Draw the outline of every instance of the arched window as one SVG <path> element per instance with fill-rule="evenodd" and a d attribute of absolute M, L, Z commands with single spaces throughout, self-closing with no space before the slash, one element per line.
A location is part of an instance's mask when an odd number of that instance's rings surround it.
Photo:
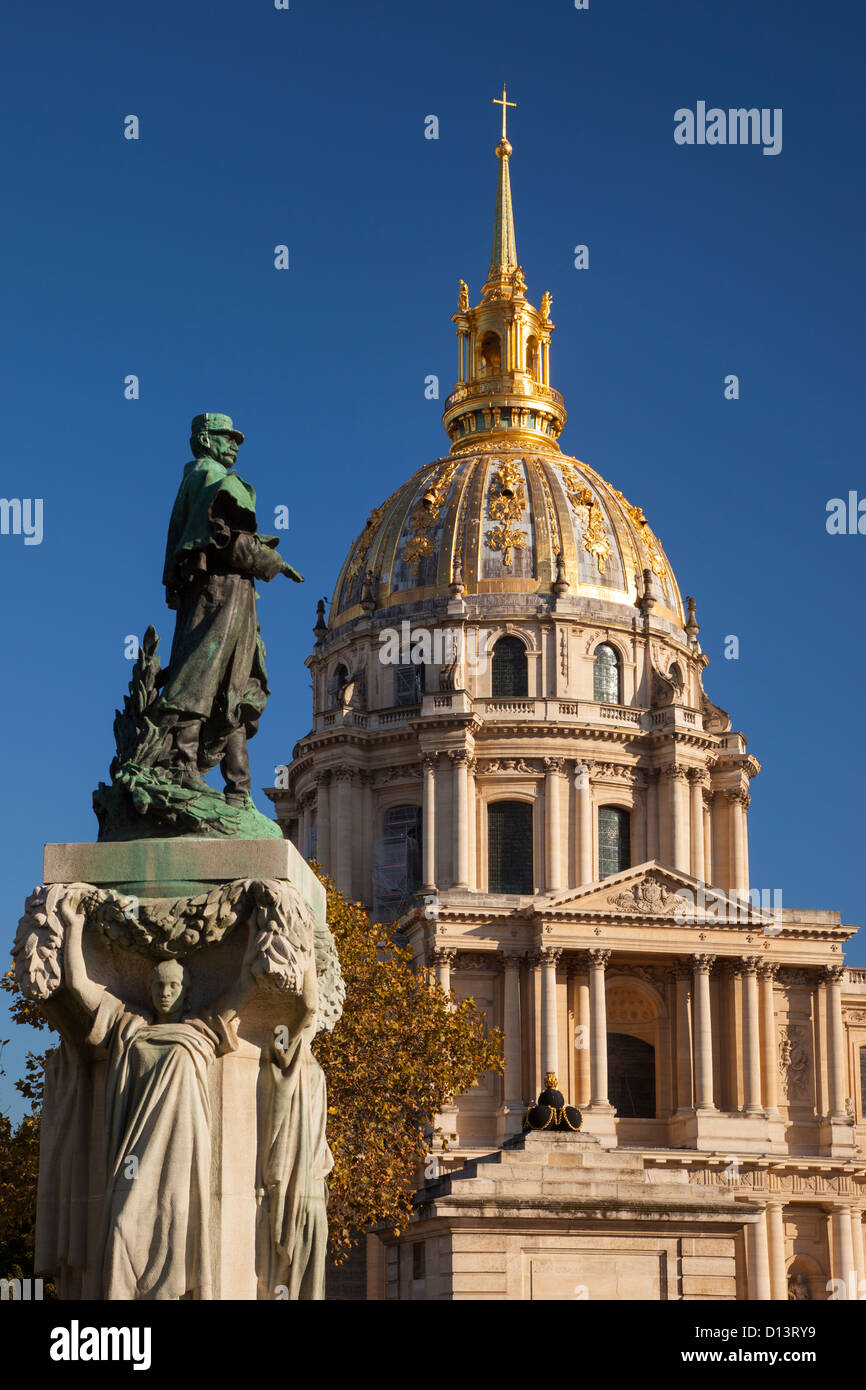
<path fill-rule="evenodd" d="M 527 371 L 532 378 L 537 381 L 539 376 L 538 340 L 533 334 L 527 339 L 526 348 L 526 363 Z"/>
<path fill-rule="evenodd" d="M 655 1050 L 651 1044 L 629 1034 L 610 1032 L 607 1036 L 609 1080 L 607 1096 L 616 1109 L 618 1118 L 656 1118 Z"/>
<path fill-rule="evenodd" d="M 598 813 L 599 866 L 599 878 L 603 878 L 620 872 L 630 867 L 630 815 L 628 811 L 619 807 L 601 806 Z"/>
<path fill-rule="evenodd" d="M 336 699 L 337 691 L 348 681 L 348 670 L 345 665 L 339 664 L 327 681 L 325 710 L 333 710 L 336 706 Z"/>
<path fill-rule="evenodd" d="M 668 676 L 678 693 L 682 695 L 683 687 L 683 679 L 681 670 L 678 664 L 674 663 L 669 669 Z"/>
<path fill-rule="evenodd" d="M 425 666 L 421 664 L 411 664 L 394 666 L 394 706 L 414 706 L 420 704 L 425 688 Z"/>
<path fill-rule="evenodd" d="M 620 665 L 618 655 L 614 647 L 607 643 L 603 643 L 596 649 L 594 659 L 593 686 L 594 700 L 603 703 L 621 703 Z"/>
<path fill-rule="evenodd" d="M 511 636 L 499 638 L 493 649 L 492 672 L 492 693 L 494 697 L 526 697 L 528 692 L 528 682 L 526 648 L 519 638 Z"/>
<path fill-rule="evenodd" d="M 492 893 L 533 894 L 532 809 L 531 803 L 501 801 L 488 805 L 488 891 Z"/>
<path fill-rule="evenodd" d="M 499 375 L 501 369 L 501 348 L 499 335 L 494 332 L 487 332 L 482 339 L 480 347 L 480 375 L 485 376 Z"/>
<path fill-rule="evenodd" d="M 374 918 L 383 921 L 391 921 L 400 916 L 411 906 L 412 896 L 420 889 L 422 878 L 421 840 L 422 834 L 422 808 L 416 805 L 403 805 L 390 808 L 384 812 L 381 836 L 373 842 L 373 874 Z"/>

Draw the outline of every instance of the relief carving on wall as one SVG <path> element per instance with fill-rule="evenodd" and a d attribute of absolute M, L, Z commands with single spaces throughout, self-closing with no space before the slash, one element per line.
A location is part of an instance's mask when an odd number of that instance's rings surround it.
<path fill-rule="evenodd" d="M 671 892 L 665 884 L 658 880 L 649 876 L 627 890 L 615 895 L 608 895 L 607 901 L 616 907 L 628 912 L 654 916 L 671 916 L 678 910 L 683 911 L 683 900 L 678 894 Z"/>
<path fill-rule="evenodd" d="M 810 1054 L 807 1029 L 804 1025 L 789 1024 L 781 1026 L 779 1036 L 779 1071 L 789 1101 L 810 1101 L 812 1097 Z"/>

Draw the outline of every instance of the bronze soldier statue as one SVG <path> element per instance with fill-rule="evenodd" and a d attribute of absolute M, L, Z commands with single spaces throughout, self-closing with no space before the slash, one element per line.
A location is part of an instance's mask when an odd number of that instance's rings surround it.
<path fill-rule="evenodd" d="M 264 649 L 257 620 L 254 580 L 268 581 L 281 574 L 299 583 L 304 579 L 277 551 L 278 537 L 257 534 L 255 490 L 233 470 L 244 436 L 226 414 L 197 414 L 192 422 L 190 443 L 194 457 L 186 466 L 170 519 L 163 579 L 168 606 L 178 612 L 169 665 L 160 678 L 161 694 L 153 716 L 171 736 L 169 764 L 180 785 L 191 790 L 209 790 L 200 773 L 219 763 L 225 783 L 225 800 L 232 806 L 250 806 L 250 777 L 247 739 L 254 734 L 269 694 Z"/>

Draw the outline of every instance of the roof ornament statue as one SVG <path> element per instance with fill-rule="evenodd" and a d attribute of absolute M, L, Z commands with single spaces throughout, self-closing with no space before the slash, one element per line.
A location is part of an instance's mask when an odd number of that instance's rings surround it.
<path fill-rule="evenodd" d="M 556 1074 L 549 1071 L 544 1078 L 544 1088 L 540 1093 L 536 1105 L 527 1109 L 523 1124 L 523 1131 L 537 1130 L 539 1131 L 576 1132 L 580 1130 L 582 1123 L 582 1115 L 578 1109 L 566 1104 L 564 1095 L 557 1089 L 558 1081 Z"/>

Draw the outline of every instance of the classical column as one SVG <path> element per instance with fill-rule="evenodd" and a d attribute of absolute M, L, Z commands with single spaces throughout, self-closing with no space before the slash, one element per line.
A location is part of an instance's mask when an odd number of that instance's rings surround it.
<path fill-rule="evenodd" d="M 852 1210 L 850 1206 L 832 1207 L 829 1217 L 831 1261 L 832 1278 L 845 1281 L 846 1298 L 850 1299 L 857 1291 L 851 1286 L 856 1284 L 857 1278 L 852 1232 Z"/>
<path fill-rule="evenodd" d="M 747 1265 L 749 1296 L 749 1301 L 763 1301 L 771 1299 L 770 1270 L 768 1244 L 766 1210 L 761 1210 L 757 1221 L 746 1226 L 747 1244 Z"/>
<path fill-rule="evenodd" d="M 337 888 L 347 898 L 353 897 L 352 868 L 353 836 L 352 831 L 352 788 L 353 768 L 344 765 L 337 768 L 334 774 L 337 784 L 336 829 L 336 845 L 332 845 L 332 854 L 335 865 L 334 875 Z"/>
<path fill-rule="evenodd" d="M 326 872 L 331 872 L 330 827 L 330 790 L 331 772 L 326 770 L 316 774 L 315 778 L 317 789 L 317 806 L 316 823 L 317 827 L 316 860 Z"/>
<path fill-rule="evenodd" d="M 560 892 L 562 885 L 560 842 L 561 825 L 560 818 L 560 774 L 564 761 L 562 757 L 549 757 L 544 759 L 545 777 L 545 834 L 546 856 L 546 892 L 551 893 Z"/>
<path fill-rule="evenodd" d="M 424 754 L 423 761 L 423 791 L 422 814 L 423 856 L 422 876 L 424 892 L 433 892 L 436 886 L 435 842 L 436 773 L 438 754 Z"/>
<path fill-rule="evenodd" d="M 593 837 L 592 814 L 592 799 L 590 777 L 590 762 L 580 761 L 575 764 L 576 816 L 576 847 L 575 858 L 578 886 L 594 881 L 592 845 Z"/>
<path fill-rule="evenodd" d="M 311 803 L 311 796 L 306 792 L 299 802 L 301 813 L 299 832 L 299 850 L 303 857 L 310 858 Z"/>
<path fill-rule="evenodd" d="M 862 1212 L 860 1208 L 851 1207 L 853 1259 L 857 1282 L 857 1296 L 860 1301 L 866 1296 L 866 1288 L 863 1283 L 866 1278 L 866 1263 L 864 1259 Z"/>
<path fill-rule="evenodd" d="M 510 1109 L 519 1109 L 523 1103 L 521 1072 L 521 1045 L 519 984 L 520 970 L 520 955 L 507 951 L 504 955 L 504 999 L 503 1003 L 504 1057 L 505 1066 L 504 1081 L 504 1093 L 505 1105 Z"/>
<path fill-rule="evenodd" d="M 704 843 L 703 789 L 709 779 L 705 770 L 701 768 L 691 768 L 689 772 L 691 822 L 690 827 L 691 853 L 691 875 L 702 882 L 706 882 Z"/>
<path fill-rule="evenodd" d="M 477 841 L 476 837 L 477 825 L 477 800 L 475 775 L 477 760 L 473 755 L 467 759 L 467 802 L 468 852 L 467 880 L 470 889 L 477 889 Z"/>
<path fill-rule="evenodd" d="M 435 973 L 435 980 L 447 994 L 451 988 L 451 971 L 456 958 L 456 949 L 435 947 L 430 952 L 428 957 Z"/>
<path fill-rule="evenodd" d="M 572 958 L 569 965 L 569 973 L 574 979 L 575 1036 L 575 1088 L 574 1103 L 579 1107 L 589 1104 L 591 1096 L 590 1055 L 590 1034 L 591 1022 L 589 978 L 587 972 L 586 963 L 579 958 Z"/>
<path fill-rule="evenodd" d="M 646 836 L 647 860 L 657 860 L 661 858 L 660 850 L 658 791 L 659 772 L 655 769 L 647 769 L 646 804 Z"/>
<path fill-rule="evenodd" d="M 784 1204 L 780 1201 L 771 1201 L 768 1205 L 766 1215 L 768 1235 L 769 1268 L 770 1284 L 770 1297 L 775 1301 L 787 1301 L 788 1296 L 785 1249 L 784 1218 Z"/>
<path fill-rule="evenodd" d="M 558 1028 L 557 1005 L 557 966 L 562 953 L 560 949 L 545 947 L 540 951 L 542 971 L 542 1070 L 543 1076 L 551 1072 L 558 1075 Z"/>
<path fill-rule="evenodd" d="M 686 768 L 675 765 L 664 770 L 670 779 L 671 853 L 671 865 L 687 874 L 690 870 L 690 820 L 688 782 L 688 772 Z"/>
<path fill-rule="evenodd" d="M 468 888 L 468 864 L 469 854 L 468 831 L 468 773 L 467 764 L 469 755 L 466 749 L 459 749 L 448 752 L 453 765 L 453 794 L 454 808 L 453 831 L 453 887 Z"/>
<path fill-rule="evenodd" d="M 677 962 L 673 967 L 676 995 L 676 1109 L 680 1112 L 691 1110 L 693 1106 L 692 1021 L 692 994 L 693 972 L 685 962 Z"/>
<path fill-rule="evenodd" d="M 634 782 L 633 801 L 633 813 L 634 839 L 633 862 L 638 864 L 646 862 L 649 857 L 647 851 L 646 781 L 641 774 L 637 774 Z"/>
<path fill-rule="evenodd" d="M 373 772 L 362 769 L 359 774 L 361 806 L 361 843 L 360 886 L 359 894 L 365 902 L 372 901 L 373 844 L 376 827 L 374 810 L 375 806 L 374 783 Z"/>
<path fill-rule="evenodd" d="M 760 1038 L 757 969 L 760 963 L 760 957 L 751 956 L 734 963 L 742 977 L 743 1037 L 743 1067 L 744 1097 L 743 1112 L 749 1114 L 758 1114 L 762 1112 Z"/>
<path fill-rule="evenodd" d="M 611 950 L 594 948 L 588 951 L 590 986 L 590 1035 L 591 1107 L 609 1107 L 608 1090 L 607 1028 L 606 1013 L 605 970 L 611 954 Z"/>
<path fill-rule="evenodd" d="M 830 1119 L 845 1119 L 845 1077 L 844 1032 L 842 1017 L 841 986 L 846 968 L 840 964 L 825 967 L 823 971 L 827 1009 L 829 1091 Z"/>
<path fill-rule="evenodd" d="M 730 886 L 730 891 L 740 894 L 748 894 L 748 878 L 745 851 L 744 803 L 747 799 L 747 794 L 740 790 L 724 792 L 729 804 Z"/>
<path fill-rule="evenodd" d="M 770 1119 L 779 1119 L 778 1100 L 778 1050 L 775 1021 L 774 984 L 778 971 L 778 964 L 764 961 L 759 966 L 760 987 L 763 1088 L 764 1110 Z"/>
<path fill-rule="evenodd" d="M 712 809 L 714 793 L 705 786 L 702 793 L 703 810 L 704 860 L 704 880 L 708 885 L 714 883 Z"/>
<path fill-rule="evenodd" d="M 702 953 L 693 956 L 694 1017 L 695 1110 L 714 1110 L 712 1030 L 710 996 L 710 973 L 716 956 Z"/>

